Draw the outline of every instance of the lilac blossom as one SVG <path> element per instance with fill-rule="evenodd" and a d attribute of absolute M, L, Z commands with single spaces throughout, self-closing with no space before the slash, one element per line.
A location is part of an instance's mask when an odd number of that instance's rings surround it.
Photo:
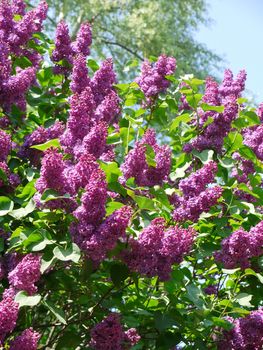
<path fill-rule="evenodd" d="M 141 232 L 137 240 L 132 238 L 130 241 L 130 250 L 123 253 L 124 260 L 128 265 L 130 269 L 148 277 L 158 276 L 162 280 L 168 280 L 170 277 L 172 265 L 176 263 L 179 264 L 183 259 L 186 254 L 188 254 L 192 247 L 195 234 L 195 232 L 192 228 L 184 229 L 177 226 L 165 228 L 165 220 L 162 218 L 157 218 L 152 221 L 150 225 Z"/>
<path fill-rule="evenodd" d="M 66 60 L 70 63 L 72 63 L 72 57 L 73 51 L 71 45 L 71 40 L 69 34 L 69 30 L 67 24 L 62 20 L 57 26 L 56 31 L 55 44 L 55 48 L 53 52 L 51 57 L 54 62 L 58 62 L 65 59 Z"/>
<path fill-rule="evenodd" d="M 78 32 L 77 35 L 76 41 L 72 44 L 73 51 L 77 54 L 83 54 L 84 56 L 88 56 L 90 53 L 90 47 L 92 43 L 92 33 L 91 26 L 87 21 L 86 23 L 82 23 Z"/>
<path fill-rule="evenodd" d="M 106 212 L 105 208 L 107 196 L 107 186 L 105 174 L 103 171 L 99 170 L 92 174 L 86 187 L 85 186 L 85 191 L 81 199 L 81 206 L 74 212 L 74 216 L 80 221 L 85 221 L 85 224 L 91 224 L 95 225 L 100 223 L 104 217 Z"/>
<path fill-rule="evenodd" d="M 90 85 L 90 79 L 88 75 L 88 70 L 85 57 L 83 54 L 79 54 L 74 60 L 73 65 L 73 71 L 72 71 L 70 87 L 74 94 L 75 93 L 81 93 L 86 87 Z"/>
<path fill-rule="evenodd" d="M 212 105 L 220 106 L 221 104 L 224 108 L 224 111 L 220 113 L 215 111 L 210 111 L 204 112 L 200 107 L 198 110 L 199 128 L 202 128 L 199 135 L 189 143 L 184 146 L 184 151 L 189 152 L 193 149 L 195 149 L 200 152 L 206 149 L 213 149 L 219 153 L 223 152 L 222 151 L 224 139 L 230 131 L 232 122 L 236 118 L 238 111 L 238 107 L 237 100 L 245 86 L 246 75 L 245 71 L 240 71 L 235 80 L 233 79 L 233 75 L 230 70 L 226 70 L 224 79 L 221 85 L 219 85 L 210 78 L 206 79 L 206 88 L 205 93 L 202 99 L 202 102 Z M 202 127 L 207 120 L 209 116 L 214 120 L 208 126 Z"/>
<path fill-rule="evenodd" d="M 218 349 L 221 350 L 261 350 L 263 345 L 263 309 L 259 309 L 251 312 L 246 317 L 234 319 L 229 317 L 227 318 L 228 322 L 232 323 L 234 327 L 229 331 L 223 331 L 222 335 L 223 339 L 219 340 Z"/>
<path fill-rule="evenodd" d="M 204 292 L 208 295 L 213 295 L 218 293 L 218 289 L 217 286 L 213 285 L 211 285 L 207 286 L 204 290 Z"/>
<path fill-rule="evenodd" d="M 80 188 L 85 188 L 85 187 L 89 182 L 91 175 L 99 169 L 99 166 L 97 162 L 96 163 L 96 158 L 90 154 L 85 154 L 81 155 L 77 163 L 75 164 L 69 163 L 66 168 L 64 172 L 71 193 L 76 194 Z"/>
<path fill-rule="evenodd" d="M 30 67 L 23 70 L 19 70 L 16 75 L 10 76 L 8 80 L 4 84 L 3 102 L 2 103 L 5 110 L 9 111 L 12 105 L 12 104 L 16 104 L 20 109 L 24 111 L 26 109 L 25 94 L 30 87 L 35 81 L 36 69 L 32 67 Z"/>
<path fill-rule="evenodd" d="M 243 142 L 244 144 L 252 149 L 259 160 L 263 161 L 263 125 L 261 125 L 254 127 L 250 128 L 246 128 L 243 133 L 244 140 Z"/>
<path fill-rule="evenodd" d="M 80 94 L 76 94 L 71 97 L 70 102 L 70 113 L 69 118 L 67 122 L 67 127 L 65 132 L 60 139 L 62 146 L 64 146 L 66 152 L 73 153 L 73 149 L 78 145 L 81 145 L 82 140 L 88 133 L 93 125 L 92 121 L 94 116 L 95 104 L 93 94 L 90 87 L 86 87 Z"/>
<path fill-rule="evenodd" d="M 134 346 L 139 342 L 141 338 L 136 329 L 135 328 L 131 328 L 125 332 L 125 341 L 131 345 L 132 346 Z"/>
<path fill-rule="evenodd" d="M 210 161 L 210 162 L 206 164 L 199 170 L 198 170 L 192 174 L 187 178 L 184 179 L 180 181 L 179 185 L 179 189 L 183 192 L 184 197 L 187 198 L 199 195 L 201 192 L 205 190 L 206 186 L 211 183 L 215 181 L 215 175 L 217 171 L 217 165 L 214 161 Z"/>
<path fill-rule="evenodd" d="M 12 5 L 13 13 L 16 14 L 23 16 L 24 16 L 26 11 L 25 12 L 26 8 L 26 2 L 25 4 L 24 0 L 13 0 L 12 3 Z"/>
<path fill-rule="evenodd" d="M 121 167 L 123 173 L 123 177 L 120 181 L 126 181 L 129 177 L 134 177 L 136 182 L 138 186 L 152 186 L 160 184 L 167 179 L 170 172 L 171 164 L 171 149 L 167 146 L 159 146 L 156 141 L 156 137 L 154 129 L 148 129 L 140 142 L 136 142 L 134 149 L 130 151 L 126 157 L 124 162 Z M 146 155 L 147 150 L 147 146 L 150 146 L 154 152 L 155 158 L 156 166 L 152 166 L 148 165 Z"/>
<path fill-rule="evenodd" d="M 92 79 L 91 80 L 91 85 L 94 96 L 96 103 L 97 106 L 102 102 L 105 97 L 106 96 L 111 92 L 113 88 L 113 84 L 116 83 L 116 75 L 113 69 L 113 63 L 112 59 L 108 59 L 104 61 L 103 61 L 101 66 L 100 67 L 95 73 Z"/>
<path fill-rule="evenodd" d="M 74 147 L 74 153 L 77 158 L 82 154 L 88 153 L 92 155 L 97 159 L 105 152 L 106 148 L 106 139 L 108 135 L 108 126 L 105 122 L 101 122 L 96 125 L 92 127 L 88 134 L 84 137 L 81 146 Z"/>
<path fill-rule="evenodd" d="M 36 183 L 36 189 L 42 194 L 45 190 L 50 189 L 57 191 L 61 195 L 66 193 L 66 187 L 67 185 L 65 176 L 63 172 L 66 166 L 62 158 L 62 154 L 58 153 L 57 149 L 51 148 L 46 151 L 42 161 L 41 171 L 40 176 Z"/>
<path fill-rule="evenodd" d="M 34 165 L 38 165 L 42 155 L 42 152 L 35 149 L 29 148 L 32 146 L 44 143 L 50 140 L 58 138 L 63 134 L 65 128 L 63 123 L 58 121 L 56 121 L 53 125 L 48 128 L 45 128 L 41 126 L 39 127 L 30 134 L 25 137 L 25 140 L 19 151 L 19 153 L 20 157 L 24 158 L 28 158 Z"/>
<path fill-rule="evenodd" d="M 172 57 L 168 57 L 164 55 L 160 55 L 156 63 L 152 66 L 149 61 L 145 60 L 142 66 L 141 74 L 136 80 L 141 89 L 144 93 L 148 101 L 152 98 L 156 97 L 160 93 L 165 91 L 170 85 L 170 81 L 165 76 L 174 74 L 176 67 L 176 60 Z"/>
<path fill-rule="evenodd" d="M 246 76 L 246 72 L 245 70 L 241 70 L 238 74 L 235 80 L 233 77 L 233 73 L 230 71 L 232 70 L 226 69 L 224 74 L 224 78 L 219 88 L 219 92 L 222 97 L 227 97 L 225 96 L 233 95 L 237 98 L 240 97 L 241 92 L 244 90 L 245 86 Z"/>
<path fill-rule="evenodd" d="M 11 150 L 12 146 L 11 142 L 11 138 L 10 135 L 0 129 L 0 161 L 6 161 L 9 154 Z"/>
<path fill-rule="evenodd" d="M 35 331 L 31 328 L 25 330 L 11 342 L 10 346 L 10 350 L 37 350 L 38 344 L 38 342 L 41 336 L 38 332 Z"/>
<path fill-rule="evenodd" d="M 224 267 L 230 269 L 238 267 L 245 269 L 250 266 L 250 259 L 254 257 L 260 256 L 263 252 L 262 248 L 263 244 L 263 221 L 262 221 L 254 227 L 248 232 L 241 228 L 234 232 L 228 237 L 224 239 L 221 244 L 221 250 L 215 253 L 215 257 L 217 261 L 223 263 Z"/>
<path fill-rule="evenodd" d="M 107 122 L 109 124 L 113 123 L 116 118 L 116 117 L 120 112 L 120 100 L 118 96 L 114 90 L 112 90 L 108 95 L 107 94 L 101 103 L 100 103 L 96 109 L 95 114 L 98 119 L 98 120 Z"/>
<path fill-rule="evenodd" d="M 8 275 L 9 282 L 15 289 L 20 290 L 24 290 L 30 295 L 34 294 L 37 290 L 35 284 L 40 278 L 40 271 L 41 259 L 39 255 L 35 255 L 31 253 L 26 255 Z"/>
<path fill-rule="evenodd" d="M 95 350 L 120 350 L 129 349 L 136 344 L 141 339 L 137 332 L 136 329 L 132 328 L 125 332 L 120 322 L 120 316 L 116 313 L 112 313 L 99 323 L 91 329 L 91 340 L 89 344 L 90 347 Z"/>
<path fill-rule="evenodd" d="M 18 316 L 19 306 L 12 298 L 6 297 L 5 299 L 4 297 L 0 303 L 0 344 L 3 344 L 3 342 L 6 336 L 11 332 L 12 332 L 16 325 L 17 320 Z"/>
<path fill-rule="evenodd" d="M 70 230 L 73 240 L 76 242 L 89 258 L 96 262 L 102 261 L 105 257 L 108 251 L 112 250 L 115 246 L 118 239 L 124 237 L 126 228 L 127 228 L 132 213 L 130 208 L 125 206 L 114 212 L 103 221 L 105 214 L 105 209 L 107 194 L 107 184 L 105 181 L 105 175 L 101 172 L 95 172 L 91 177 L 89 182 L 82 197 L 82 205 L 73 213 L 78 220 L 78 224 L 72 224 Z"/>
<path fill-rule="evenodd" d="M 173 217 L 176 222 L 183 222 L 189 220 L 194 222 L 198 221 L 200 215 L 204 212 L 209 212 L 212 206 L 216 205 L 218 201 L 222 194 L 223 189 L 219 186 L 214 186 L 208 188 L 196 196 L 188 198 L 183 197 L 179 199 L 179 204 L 177 208 L 173 211 Z"/>
<path fill-rule="evenodd" d="M 26 45 L 29 40 L 32 39 L 32 35 L 36 32 L 40 32 L 42 29 L 42 22 L 46 19 L 48 7 L 47 3 L 45 1 L 41 1 L 37 7 L 27 12 L 22 16 L 21 20 L 15 23 L 13 34 L 9 36 L 9 43 L 11 46 L 13 51 L 18 54 L 20 53 L 20 48 L 22 45 Z"/>

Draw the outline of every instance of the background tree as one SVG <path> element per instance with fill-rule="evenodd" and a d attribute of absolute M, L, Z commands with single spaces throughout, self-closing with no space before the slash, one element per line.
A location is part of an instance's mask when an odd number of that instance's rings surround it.
<path fill-rule="evenodd" d="M 220 58 L 209 50 L 202 44 L 196 41 L 193 34 L 201 24 L 210 24 L 207 12 L 207 4 L 205 0 L 191 0 L 187 1 L 177 0 L 91 0 L 48 0 L 49 8 L 49 22 L 46 27 L 52 35 L 57 21 L 64 18 L 69 25 L 73 36 L 75 36 L 82 21 L 89 21 L 93 23 L 93 56 L 102 57 L 112 56 L 120 72 L 127 61 L 136 59 L 140 60 L 145 57 L 156 56 L 162 53 L 175 56 L 178 62 L 178 74 L 192 73 L 204 77 L 216 68 L 217 69 Z M 35 5 L 38 1 L 32 0 L 30 4 Z M 135 66 L 136 62 L 132 61 L 131 65 Z"/>

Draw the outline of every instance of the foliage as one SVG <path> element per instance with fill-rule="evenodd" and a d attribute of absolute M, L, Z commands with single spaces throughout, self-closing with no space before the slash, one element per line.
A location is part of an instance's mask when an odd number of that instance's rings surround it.
<path fill-rule="evenodd" d="M 228 70 L 220 86 L 209 78 L 206 82 L 189 75 L 174 79 L 175 59 L 163 55 L 154 63 L 145 62 L 140 76 L 133 82 L 117 84 L 111 61 L 104 61 L 100 66 L 73 46 L 71 53 L 72 62 L 64 59 L 53 64 L 47 57 L 52 55 L 54 44 L 41 30 L 41 21 L 45 16 L 45 4 L 41 3 L 37 11 L 25 16 L 22 2 L 14 1 L 12 5 L 2 2 L 0 11 L 12 8 L 10 16 L 0 17 L 1 32 L 0 133 L 0 291 L 0 343 L 4 348 L 33 350 L 37 347 L 47 349 L 145 349 L 261 349 L 263 320 L 262 309 L 263 276 L 262 251 L 263 239 L 262 216 L 262 130 L 263 110 L 262 105 L 257 109 L 246 106 L 246 99 L 241 97 L 245 80 L 245 71 L 234 78 Z M 37 53 L 46 57 L 43 61 L 36 60 Z M 25 79 L 34 72 L 37 79 Z M 18 37 L 20 44 L 12 45 Z"/>
<path fill-rule="evenodd" d="M 148 0 L 118 0 L 90 0 L 86 1 L 80 0 L 49 0 L 50 9 L 47 28 L 48 32 L 54 31 L 58 19 L 65 19 L 70 25 L 74 37 L 83 21 L 91 21 L 93 28 L 93 44 L 92 53 L 95 58 L 106 57 L 110 56 L 114 58 L 116 68 L 124 82 L 128 73 L 132 73 L 133 78 L 135 69 L 137 69 L 142 58 L 159 55 L 163 53 L 176 57 L 178 61 L 178 74 L 192 73 L 200 77 L 204 77 L 217 69 L 220 58 L 209 50 L 203 44 L 196 41 L 193 34 L 201 24 L 208 24 L 207 3 L 203 0 L 182 1 L 178 0 L 167 1 L 163 0 L 154 1 Z M 31 1 L 32 5 L 37 1 Z"/>

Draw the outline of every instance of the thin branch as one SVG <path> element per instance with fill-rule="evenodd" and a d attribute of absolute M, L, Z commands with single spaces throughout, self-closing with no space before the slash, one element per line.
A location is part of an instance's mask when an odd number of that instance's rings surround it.
<path fill-rule="evenodd" d="M 134 51 L 122 44 L 117 42 L 105 40 L 106 39 L 102 39 L 102 42 L 109 45 L 113 45 L 118 46 L 124 49 L 135 56 L 136 57 L 142 61 L 144 61 L 144 58 L 136 52 Z"/>

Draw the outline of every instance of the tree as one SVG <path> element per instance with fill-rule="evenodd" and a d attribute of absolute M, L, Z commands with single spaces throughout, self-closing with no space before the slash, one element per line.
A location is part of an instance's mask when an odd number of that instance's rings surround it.
<path fill-rule="evenodd" d="M 196 41 L 193 34 L 201 24 L 209 24 L 205 0 L 191 0 L 187 1 L 177 0 L 168 1 L 164 0 L 89 0 L 85 1 L 81 0 L 48 0 L 50 6 L 48 31 L 53 33 L 57 20 L 65 19 L 69 24 L 74 38 L 81 23 L 86 20 L 92 22 L 93 28 L 93 55 L 98 58 L 112 56 L 121 73 L 125 64 L 130 60 L 146 58 L 164 53 L 176 57 L 178 61 L 178 74 L 191 73 L 204 77 L 214 69 L 220 61 L 219 57 L 213 53 L 200 43 Z"/>

